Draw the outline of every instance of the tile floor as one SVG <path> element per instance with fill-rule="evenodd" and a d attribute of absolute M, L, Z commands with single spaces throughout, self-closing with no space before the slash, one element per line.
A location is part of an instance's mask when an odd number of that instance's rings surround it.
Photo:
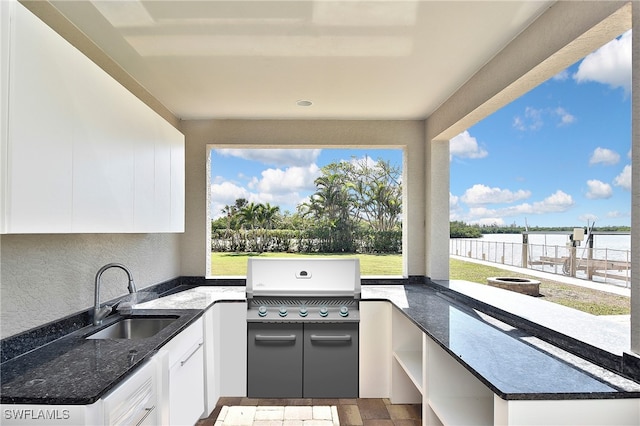
<path fill-rule="evenodd" d="M 421 404 L 391 404 L 388 399 L 371 399 L 367 398 L 351 399 L 272 399 L 226 398 L 222 397 L 218 402 L 217 406 L 209 417 L 198 422 L 196 426 L 305 426 L 390 426 L 421 426 Z"/>

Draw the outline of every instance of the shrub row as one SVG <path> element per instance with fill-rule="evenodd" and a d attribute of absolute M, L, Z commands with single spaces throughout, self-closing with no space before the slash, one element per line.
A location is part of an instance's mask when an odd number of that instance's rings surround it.
<path fill-rule="evenodd" d="M 212 252 L 278 252 L 313 253 L 401 253 L 402 245 L 402 231 L 357 231 L 346 234 L 337 234 L 327 230 L 260 230 L 212 230 L 211 248 Z"/>

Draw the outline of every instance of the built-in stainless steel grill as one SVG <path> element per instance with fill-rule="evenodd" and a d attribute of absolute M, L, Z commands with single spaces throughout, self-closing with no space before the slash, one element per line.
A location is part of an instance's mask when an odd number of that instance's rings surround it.
<path fill-rule="evenodd" d="M 248 265 L 247 288 L 248 311 L 247 322 L 359 322 L 360 275 L 358 259 L 265 259 L 251 258 Z"/>
<path fill-rule="evenodd" d="M 270 258 L 266 259 L 249 258 L 247 278 L 248 370 L 247 396 L 258 398 L 358 398 L 359 378 L 359 323 L 360 275 L 358 259 L 315 258 L 311 259 Z"/>

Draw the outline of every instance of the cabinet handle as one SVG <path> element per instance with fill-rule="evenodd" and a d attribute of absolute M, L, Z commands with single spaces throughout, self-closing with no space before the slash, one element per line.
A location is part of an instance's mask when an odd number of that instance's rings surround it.
<path fill-rule="evenodd" d="M 153 411 L 155 408 L 155 406 L 153 406 L 149 408 L 145 408 L 145 413 L 143 417 L 136 423 L 137 426 L 141 425 L 145 420 Z"/>
<path fill-rule="evenodd" d="M 192 356 L 203 346 L 203 342 L 202 342 L 198 344 L 198 346 L 193 351 L 192 353 L 187 356 L 187 358 L 182 361 L 180 365 L 183 366 L 187 363 Z"/>
<path fill-rule="evenodd" d="M 351 341 L 351 335 L 316 335 L 312 334 L 310 337 L 311 342 L 312 341 Z"/>
<path fill-rule="evenodd" d="M 259 334 L 255 336 L 255 341 L 295 341 L 296 339 L 296 335 L 259 335 Z"/>

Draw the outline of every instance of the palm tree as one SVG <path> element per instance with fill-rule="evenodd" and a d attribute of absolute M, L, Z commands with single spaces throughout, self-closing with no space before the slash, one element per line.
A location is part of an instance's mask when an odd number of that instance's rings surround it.
<path fill-rule="evenodd" d="M 265 204 L 260 204 L 259 217 L 259 222 L 263 228 L 268 229 L 273 229 L 274 222 L 278 215 L 280 210 L 280 206 L 271 206 L 269 202 Z"/>
<path fill-rule="evenodd" d="M 252 231 L 255 227 L 258 219 L 259 210 L 260 208 L 258 204 L 252 202 L 245 205 L 239 210 L 239 214 L 242 226 L 246 228 L 248 225 Z"/>
<path fill-rule="evenodd" d="M 242 225 L 245 229 L 249 227 L 254 238 L 254 247 L 258 247 L 258 240 L 257 235 L 255 231 L 256 223 L 257 225 L 260 209 L 260 205 L 252 202 L 245 205 L 239 212 L 240 220 Z"/>

